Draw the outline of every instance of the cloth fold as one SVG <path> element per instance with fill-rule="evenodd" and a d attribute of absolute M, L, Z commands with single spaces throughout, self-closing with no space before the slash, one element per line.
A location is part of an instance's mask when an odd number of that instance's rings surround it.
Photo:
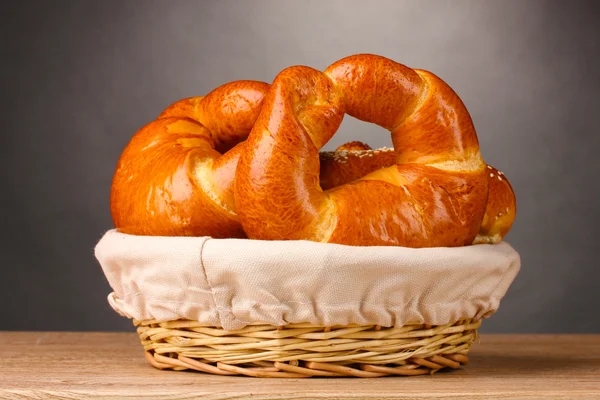
<path fill-rule="evenodd" d="M 95 254 L 113 291 L 108 298 L 110 306 L 122 316 L 139 320 L 155 319 L 159 321 L 190 319 L 228 330 L 239 329 L 251 323 L 265 323 L 277 326 L 306 322 L 328 326 L 356 324 L 366 325 L 399 326 L 412 322 L 437 325 L 455 322 L 460 319 L 488 317 L 495 312 L 520 268 L 520 256 L 508 243 L 484 244 L 453 248 L 414 249 L 399 247 L 361 247 L 300 241 L 265 241 L 241 239 L 216 239 L 204 237 L 156 237 L 127 235 L 113 230 L 107 232 L 96 246 Z"/>

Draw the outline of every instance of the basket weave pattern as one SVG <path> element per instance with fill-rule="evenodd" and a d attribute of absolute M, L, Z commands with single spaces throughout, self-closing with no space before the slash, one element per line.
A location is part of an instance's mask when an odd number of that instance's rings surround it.
<path fill-rule="evenodd" d="M 254 324 L 235 331 L 228 331 L 187 320 L 179 320 L 159 323 L 155 321 L 134 321 L 149 363 L 158 369 L 192 370 L 221 375 L 243 375 L 257 377 L 299 378 L 325 376 L 377 377 L 391 375 L 403 375 L 407 376 L 429 374 L 445 368 L 455 369 L 468 363 L 467 353 L 475 340 L 481 321 L 462 320 L 454 324 L 434 326 L 418 324 L 411 324 L 394 328 L 388 328 L 372 325 L 356 325 L 327 327 L 309 324 L 292 324 L 281 327 L 262 324 Z"/>

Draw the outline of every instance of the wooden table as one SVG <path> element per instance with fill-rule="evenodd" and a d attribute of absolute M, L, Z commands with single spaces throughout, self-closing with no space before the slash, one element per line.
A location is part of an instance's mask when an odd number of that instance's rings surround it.
<path fill-rule="evenodd" d="M 412 399 L 451 397 L 463 399 L 518 398 L 600 399 L 600 335 L 482 335 L 481 343 L 474 345 L 470 354 L 471 363 L 462 369 L 445 373 L 440 372 L 432 376 L 375 378 L 371 379 L 342 378 L 330 379 L 262 379 L 239 377 L 215 376 L 191 372 L 159 371 L 146 364 L 136 335 L 132 333 L 64 333 L 56 332 L 40 333 L 0 332 L 0 399 L 45 398 L 165 398 L 174 399 L 199 397 L 213 399 L 249 398 L 258 399 L 296 399 L 317 398 L 340 399 L 385 399 L 389 398 Z"/>

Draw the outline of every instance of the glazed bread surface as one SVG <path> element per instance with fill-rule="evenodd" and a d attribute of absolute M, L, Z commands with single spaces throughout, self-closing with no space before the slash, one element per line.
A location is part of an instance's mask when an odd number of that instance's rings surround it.
<path fill-rule="evenodd" d="M 456 93 L 440 78 L 427 71 L 415 70 L 380 56 L 364 54 L 347 57 L 333 64 L 323 72 L 304 66 L 291 67 L 284 70 L 276 77 L 263 101 L 262 109 L 242 151 L 236 172 L 235 191 L 236 209 L 243 228 L 249 238 L 272 240 L 307 240 L 352 245 L 392 245 L 412 247 L 440 247 L 471 245 L 479 232 L 485 213 L 488 194 L 487 168 L 480 153 L 476 133 L 468 111 Z M 319 180 L 320 166 L 319 151 L 330 139 L 337 130 L 345 113 L 364 121 L 377 124 L 390 132 L 394 147 L 395 165 L 378 169 L 352 182 L 323 190 Z"/>
<path fill-rule="evenodd" d="M 111 212 L 115 226 L 120 232 L 137 235 L 168 236 L 211 236 L 217 238 L 237 238 L 246 237 L 236 214 L 233 193 L 233 181 L 242 143 L 249 133 L 259 113 L 261 103 L 268 89 L 268 84 L 256 81 L 236 81 L 218 87 L 206 96 L 183 99 L 171 105 L 154 120 L 139 130 L 127 145 L 118 162 L 111 189 Z"/>
<path fill-rule="evenodd" d="M 192 97 L 175 102 L 135 134 L 119 158 L 111 189 L 111 211 L 115 227 L 121 232 L 138 235 L 169 236 L 209 236 L 217 238 L 299 239 L 357 245 L 398 245 L 414 247 L 451 246 L 498 242 L 508 233 L 516 216 L 516 201 L 511 185 L 501 172 L 483 162 L 474 128 L 467 110 L 454 91 L 438 77 L 426 71 L 412 69 L 382 57 L 371 55 L 356 55 L 338 61 L 322 72 L 306 67 L 292 67 L 282 71 L 271 85 L 256 81 L 236 81 L 220 86 L 205 96 Z M 320 151 L 337 130 L 344 113 L 381 126 L 391 132 L 393 148 L 372 149 L 366 144 L 357 141 L 346 143 L 332 152 Z"/>

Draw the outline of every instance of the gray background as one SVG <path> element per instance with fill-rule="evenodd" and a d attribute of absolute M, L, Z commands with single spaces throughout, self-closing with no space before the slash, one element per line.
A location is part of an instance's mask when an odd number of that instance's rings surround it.
<path fill-rule="evenodd" d="M 522 270 L 496 315 L 483 325 L 486 332 L 600 332 L 599 297 L 600 268 L 598 242 L 600 236 L 598 95 L 600 87 L 599 8 L 595 2 L 501 1 L 81 1 L 2 2 L 1 39 L 2 154 L 0 329 L 23 330 L 133 330 L 129 321 L 114 314 L 105 301 L 109 288 L 93 255 L 93 247 L 104 231 L 112 227 L 109 211 L 109 187 L 118 156 L 134 132 L 157 115 L 169 103 L 183 97 L 204 94 L 228 80 L 247 79 L 270 81 L 284 67 L 301 63 L 322 69 L 337 59 L 354 53 L 367 52 L 383 55 L 413 67 L 431 70 L 447 81 L 461 96 L 474 118 L 485 160 L 504 171 L 514 186 L 518 200 L 518 219 L 507 239 L 522 255 Z M 388 133 L 347 117 L 328 149 L 349 140 L 362 139 L 374 146 L 390 145 Z"/>

